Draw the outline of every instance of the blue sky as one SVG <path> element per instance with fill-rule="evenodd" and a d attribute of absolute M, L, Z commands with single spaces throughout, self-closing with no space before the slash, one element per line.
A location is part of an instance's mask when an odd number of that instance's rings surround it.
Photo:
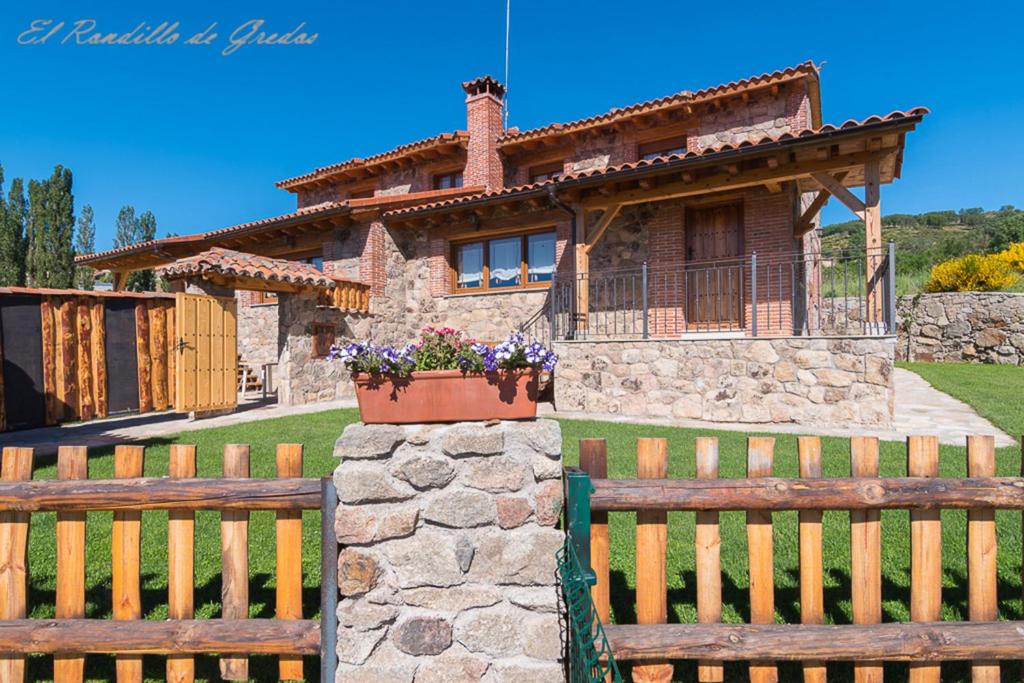
<path fill-rule="evenodd" d="M 160 235 L 213 229 L 293 210 L 295 197 L 272 186 L 275 181 L 323 165 L 465 126 L 461 80 L 503 71 L 504 1 L 353 3 L 210 2 L 74 3 L 37 0 L 0 6 L 0 160 L 8 177 L 45 177 L 57 162 L 74 170 L 76 205 L 93 204 L 97 219 L 97 247 L 109 248 L 118 207 L 127 204 L 156 213 Z M 813 59 L 822 63 L 824 120 L 831 123 L 925 104 L 933 112 L 909 139 L 903 179 L 882 189 L 883 212 L 913 212 L 970 206 L 1024 205 L 1023 54 L 1017 34 L 1024 12 L 1017 3 L 948 4 L 878 3 L 854 11 L 848 3 L 830 3 L 783 15 L 778 4 L 734 0 L 728 3 L 561 2 L 513 0 L 509 122 L 522 128 L 577 118 L 671 92 L 712 85 Z M 99 32 L 127 32 L 140 23 L 180 22 L 178 43 L 162 46 L 95 46 L 58 43 L 78 20 L 94 19 Z M 234 29 L 254 18 L 265 20 L 264 30 L 286 32 L 305 22 L 304 31 L 319 34 L 313 45 L 245 46 L 228 56 L 220 55 Z M 17 37 L 39 18 L 67 24 L 43 45 L 19 45 Z M 218 37 L 211 46 L 188 46 L 183 41 L 216 21 Z M 825 210 L 825 221 L 849 219 L 847 211 L 833 202 Z"/>

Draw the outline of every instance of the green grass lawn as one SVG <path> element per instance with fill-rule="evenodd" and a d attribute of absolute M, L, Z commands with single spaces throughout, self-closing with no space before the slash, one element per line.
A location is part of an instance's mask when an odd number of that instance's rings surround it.
<path fill-rule="evenodd" d="M 219 476 L 224 443 L 252 443 L 252 477 L 269 477 L 274 475 L 274 444 L 281 442 L 305 443 L 305 476 L 318 477 L 330 473 L 335 465 L 331 450 L 344 425 L 358 418 L 354 409 L 276 419 L 231 427 L 190 432 L 150 442 L 146 452 L 146 476 L 161 476 L 167 473 L 168 445 L 175 443 L 197 444 L 200 476 Z M 668 438 L 670 477 L 693 477 L 695 436 L 719 436 L 721 477 L 745 476 L 745 434 L 586 421 L 562 421 L 566 465 L 578 463 L 578 440 L 592 437 L 608 439 L 610 477 L 635 477 L 636 438 L 646 436 Z M 902 510 L 882 512 L 884 618 L 893 621 L 909 619 L 909 514 Z M 694 513 L 669 514 L 668 579 L 670 621 L 695 622 Z M 824 515 L 824 555 L 826 620 L 835 623 L 850 623 L 849 530 L 847 513 L 829 512 Z M 743 513 L 721 514 L 724 619 L 733 623 L 747 620 L 749 612 L 746 542 Z M 613 512 L 610 523 L 613 608 L 615 622 L 635 622 L 635 514 Z M 33 514 L 30 541 L 30 617 L 52 617 L 55 592 L 54 514 Z M 776 606 L 778 621 L 799 622 L 799 602 L 796 512 L 774 514 Z M 143 603 L 146 619 L 166 618 L 166 512 L 143 513 Z M 220 578 L 219 514 L 202 512 L 197 515 L 196 564 L 196 606 L 199 619 L 219 615 Z M 110 513 L 88 514 L 87 617 L 106 618 L 111 613 Z M 272 617 L 274 600 L 273 513 L 252 513 L 250 530 L 251 616 Z M 1002 512 L 997 514 L 1000 612 L 1003 618 L 1021 619 L 1021 514 Z M 944 619 L 966 619 L 965 513 L 943 512 Z M 319 520 L 316 511 L 304 515 L 304 575 L 306 616 L 317 614 L 319 582 Z M 846 439 L 825 438 L 822 455 L 825 476 L 849 476 L 849 445 Z M 778 435 L 774 471 L 781 476 L 797 475 L 796 436 Z M 882 475 L 905 475 L 905 455 L 902 443 L 882 443 Z M 964 448 L 941 447 L 941 475 L 962 476 L 966 473 Z M 112 449 L 93 449 L 88 467 L 91 479 L 113 477 Z M 112 658 L 90 655 L 86 672 L 90 680 L 113 680 Z M 999 475 L 1016 475 L 1021 467 L 1017 449 L 1001 449 L 996 454 Z M 277 680 L 275 659 L 252 657 L 250 671 L 256 681 Z M 48 680 L 52 675 L 50 657 L 32 657 L 29 680 Z M 201 680 L 218 680 L 215 657 L 198 657 L 197 674 Z M 146 657 L 146 680 L 163 680 L 163 657 Z M 943 680 L 967 680 L 965 665 L 945 666 Z M 851 680 L 849 665 L 830 666 L 830 681 Z M 694 669 L 689 663 L 678 664 L 677 679 L 694 680 Z M 798 667 L 784 666 L 780 681 L 800 680 Z M 54 478 L 55 467 L 49 463 L 36 470 L 35 478 Z M 893 665 L 887 680 L 905 680 L 905 669 Z M 727 681 L 743 675 L 744 666 L 727 666 Z M 311 657 L 306 665 L 309 678 L 315 679 L 318 663 Z"/>
<path fill-rule="evenodd" d="M 935 388 L 968 404 L 979 414 L 1013 437 L 1020 437 L 1024 432 L 1024 401 L 1020 400 L 1024 392 L 1024 367 L 986 364 L 901 362 L 897 366 L 916 372 Z"/>

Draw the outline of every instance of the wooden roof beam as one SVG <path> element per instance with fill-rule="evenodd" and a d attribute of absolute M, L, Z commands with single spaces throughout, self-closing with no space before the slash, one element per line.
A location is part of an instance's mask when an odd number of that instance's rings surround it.
<path fill-rule="evenodd" d="M 623 204 L 613 204 L 606 209 L 599 220 L 594 226 L 593 232 L 587 236 L 585 250 L 587 254 L 591 251 L 605 233 L 612 222 L 617 216 Z M 581 208 L 581 213 L 586 210 Z"/>
<path fill-rule="evenodd" d="M 810 174 L 812 178 L 862 220 L 864 219 L 865 206 L 864 202 L 855 196 L 850 190 L 846 188 L 838 178 L 828 173 L 819 172 Z"/>
<path fill-rule="evenodd" d="M 794 225 L 794 238 L 798 238 L 802 237 L 814 227 L 814 219 L 831 197 L 831 193 L 826 189 L 821 189 L 808 206 L 802 213 Z M 833 176 L 836 181 L 841 183 L 848 174 L 848 171 L 841 171 Z"/>

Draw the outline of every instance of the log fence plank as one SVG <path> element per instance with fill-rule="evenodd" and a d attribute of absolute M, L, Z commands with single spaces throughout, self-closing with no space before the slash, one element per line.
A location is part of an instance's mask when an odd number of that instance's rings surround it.
<path fill-rule="evenodd" d="M 143 299 L 135 304 L 135 324 L 139 406 L 139 413 L 145 413 L 153 410 L 152 370 L 149 341 L 150 329 L 146 303 Z"/>
<path fill-rule="evenodd" d="M 112 551 L 112 570 L 113 620 L 138 620 L 142 618 L 140 575 L 141 529 L 141 510 L 121 510 L 114 512 L 111 543 Z M 137 478 L 142 476 L 144 451 L 142 446 L 120 445 L 115 448 L 114 465 L 116 478 Z M 118 683 L 141 683 L 143 670 L 142 655 L 117 655 L 115 664 Z"/>
<path fill-rule="evenodd" d="M 57 396 L 57 344 L 54 305 L 53 297 L 43 296 L 40 303 L 41 333 L 41 340 L 42 350 L 41 357 L 43 376 L 43 387 L 45 406 L 45 420 L 47 425 L 57 424 L 61 417 L 61 413 Z"/>
<path fill-rule="evenodd" d="M 0 620 L 24 619 L 27 614 L 27 557 L 30 517 L 29 513 L 11 512 L 1 512 L 0 517 Z M 0 467 L 0 478 L 6 481 L 28 481 L 32 475 L 33 449 L 27 448 L 5 447 L 3 451 Z M 0 681 L 19 683 L 25 681 L 25 657 L 19 654 L 0 651 Z"/>
<path fill-rule="evenodd" d="M 746 512 L 746 527 L 748 543 L 751 624 L 770 624 L 774 622 L 774 576 L 772 512 L 763 510 Z M 770 477 L 772 473 L 775 439 L 770 437 L 749 437 L 747 452 L 747 477 Z M 750 664 L 750 683 L 775 683 L 779 680 L 777 668 L 773 662 L 765 660 L 753 660 Z"/>
<path fill-rule="evenodd" d="M 998 619 L 997 590 L 997 537 L 994 509 L 978 509 L 968 511 L 968 608 L 970 621 L 991 622 Z M 995 455 L 994 438 L 990 436 L 969 436 L 967 440 L 967 454 L 968 476 L 995 476 Z M 999 662 L 990 660 L 972 662 L 972 683 L 999 683 L 1001 675 Z"/>
<path fill-rule="evenodd" d="M 667 620 L 667 576 L 666 572 L 667 514 L 663 511 L 644 511 L 637 512 L 636 531 L 636 611 L 638 624 L 665 624 Z M 637 443 L 637 478 L 667 478 L 667 439 L 640 438 Z M 670 683 L 673 675 L 673 667 L 670 663 L 658 661 L 644 664 L 633 668 L 633 680 L 639 683 Z"/>
<path fill-rule="evenodd" d="M 302 511 L 278 511 L 276 521 L 276 571 L 277 575 L 276 608 L 276 618 L 284 620 L 302 620 Z M 276 451 L 277 477 L 301 477 L 303 466 L 303 448 L 301 444 L 279 444 Z M 305 680 L 302 655 L 280 655 L 279 680 Z"/>
<path fill-rule="evenodd" d="M 799 527 L 800 616 L 802 624 L 824 624 L 824 604 L 822 538 L 822 512 L 818 510 L 802 510 L 798 513 Z M 816 437 L 798 437 L 799 474 L 801 478 L 822 479 L 821 446 L 820 439 Z M 827 679 L 827 669 L 822 661 L 806 661 L 803 667 L 804 683 L 824 683 Z"/>
<path fill-rule="evenodd" d="M 56 619 L 77 619 L 85 616 L 85 584 L 86 516 L 84 512 L 72 511 L 68 512 L 57 512 L 56 521 L 57 583 L 55 613 Z M 87 469 L 87 450 L 83 447 L 61 446 L 58 451 L 57 475 L 60 480 L 86 480 L 88 476 Z M 58 653 L 54 658 L 54 683 L 79 683 L 84 680 L 85 656 Z"/>
<path fill-rule="evenodd" d="M 853 624 L 881 624 L 881 537 L 880 514 L 879 510 L 850 510 L 851 532 L 851 600 Z M 879 470 L 879 454 L 878 439 L 871 437 L 853 437 L 851 441 L 851 472 L 854 477 L 877 478 Z M 882 683 L 884 671 L 880 664 L 857 662 L 854 668 L 855 683 Z"/>
<path fill-rule="evenodd" d="M 910 610 L 912 622 L 937 622 L 941 616 L 942 559 L 941 522 L 939 509 L 914 509 L 910 511 L 911 527 L 911 587 Z M 937 477 L 939 455 L 938 438 L 929 436 L 912 436 L 907 439 L 908 473 L 909 477 Z M 909 666 L 908 680 L 912 683 L 939 683 L 941 668 L 937 664 L 912 662 Z"/>
<path fill-rule="evenodd" d="M 719 513 L 714 511 L 697 511 L 696 516 L 695 543 L 697 618 L 699 623 L 717 623 L 721 621 L 722 607 L 721 595 L 722 587 L 720 556 L 720 540 Z M 719 446 L 717 438 L 699 437 L 696 441 L 696 478 L 701 479 L 716 479 L 719 475 Z M 709 660 L 700 660 L 697 669 L 699 683 L 721 683 L 724 679 L 724 668 L 722 664 Z"/>
<path fill-rule="evenodd" d="M 248 618 L 249 601 L 248 570 L 248 529 L 249 511 L 228 510 L 221 513 L 222 582 L 222 614 L 225 619 L 244 620 Z M 223 460 L 223 475 L 227 478 L 249 478 L 249 446 L 240 444 L 229 444 L 224 447 Z M 222 656 L 219 661 L 221 676 L 224 680 L 248 680 L 248 658 L 243 656 Z"/>
<path fill-rule="evenodd" d="M 591 568 L 595 575 L 597 581 L 590 591 L 598 617 L 602 624 L 610 623 L 610 580 L 608 518 L 607 512 L 592 512 L 591 517 L 590 546 L 591 550 Z M 607 478 L 607 442 L 602 439 L 581 439 L 579 444 L 580 454 L 580 468 L 590 476 L 591 480 Z"/>
<path fill-rule="evenodd" d="M 167 334 L 165 310 L 161 302 L 152 300 L 147 303 L 147 312 L 149 320 L 149 339 L 152 373 L 152 393 L 154 410 L 161 411 L 168 409 L 167 344 Z"/>
<path fill-rule="evenodd" d="M 193 510 L 170 510 L 168 514 L 168 618 L 174 620 L 188 620 L 194 617 L 194 539 L 195 517 Z M 169 477 L 174 478 L 194 478 L 196 474 L 196 446 L 175 444 L 170 447 L 169 460 Z M 189 654 L 168 655 L 166 666 L 166 675 L 169 683 L 193 683 L 195 676 L 194 658 Z"/>
<path fill-rule="evenodd" d="M 59 360 L 58 369 L 58 400 L 61 405 L 61 414 L 64 419 L 74 420 L 80 418 L 79 401 L 77 383 L 77 326 L 76 322 L 77 304 L 74 298 L 68 296 L 60 304 L 58 317 L 57 354 Z"/>
<path fill-rule="evenodd" d="M 92 353 L 91 357 L 94 397 L 94 409 L 96 417 L 104 417 L 108 416 L 107 403 L 107 391 L 105 313 L 104 303 L 102 299 L 93 300 L 90 308 L 91 326 L 91 343 Z"/>
<path fill-rule="evenodd" d="M 81 297 L 75 301 L 75 307 L 77 330 L 77 387 L 79 400 L 78 411 L 81 420 L 92 420 L 96 416 L 94 402 L 92 352 L 92 332 L 91 309 L 88 299 Z"/>

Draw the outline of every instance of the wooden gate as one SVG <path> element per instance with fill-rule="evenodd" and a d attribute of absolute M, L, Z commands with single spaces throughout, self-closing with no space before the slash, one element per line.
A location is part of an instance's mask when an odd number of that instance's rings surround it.
<path fill-rule="evenodd" d="M 236 305 L 235 299 L 180 293 L 176 294 L 177 343 L 177 361 L 175 369 L 175 411 L 182 412 L 218 411 L 234 408 L 237 404 L 237 348 Z"/>

